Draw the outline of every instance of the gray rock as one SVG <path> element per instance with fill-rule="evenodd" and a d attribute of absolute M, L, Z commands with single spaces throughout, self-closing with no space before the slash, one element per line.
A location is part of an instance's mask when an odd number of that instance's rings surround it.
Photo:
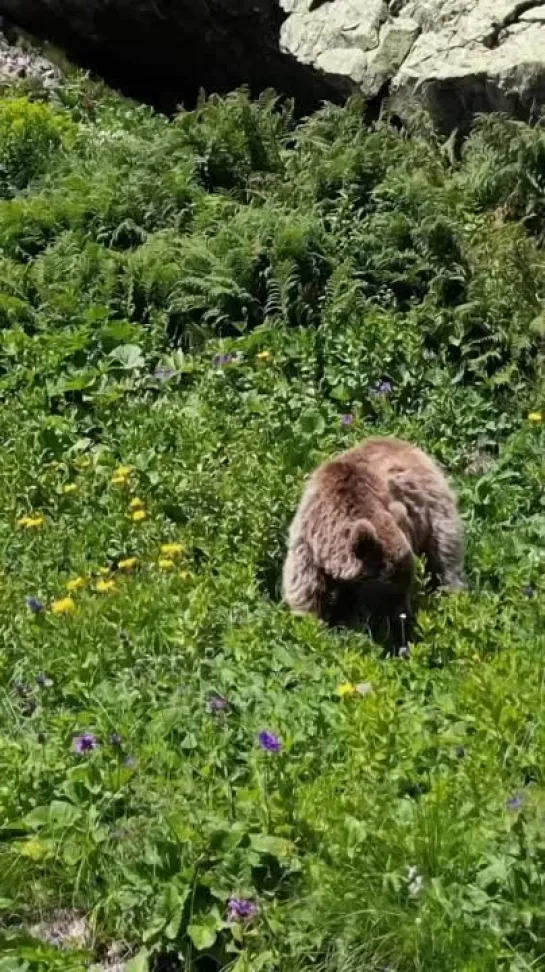
<path fill-rule="evenodd" d="M 62 73 L 45 57 L 35 49 L 12 27 L 7 25 L 3 17 L 0 26 L 0 85 L 2 80 L 19 79 L 31 79 L 38 82 L 47 90 L 52 90 L 58 85 Z"/>
<path fill-rule="evenodd" d="M 45 915 L 28 928 L 31 936 L 51 945 L 65 949 L 88 948 L 92 945 L 93 938 L 92 931 L 84 915 L 74 909 L 57 909 Z"/>
<path fill-rule="evenodd" d="M 336 0 L 312 12 L 306 0 L 283 0 L 288 16 L 281 29 L 281 43 L 284 49 L 306 63 L 359 89 L 369 100 L 388 89 L 392 107 L 402 114 L 408 104 L 418 100 L 430 110 L 438 126 L 447 131 L 467 125 L 476 113 L 497 110 L 525 117 L 545 103 L 545 0 L 411 0 L 394 0 L 387 5 L 363 0 Z"/>
<path fill-rule="evenodd" d="M 445 130 L 464 125 L 478 112 L 505 111 L 523 117 L 545 102 L 545 21 L 520 19 L 524 13 L 526 18 L 531 11 L 545 13 L 545 3 L 530 4 L 511 0 L 479 0 L 474 4 L 451 1 L 444 4 L 443 14 L 435 30 L 423 30 L 397 73 L 392 80 L 393 95 L 417 95 L 426 107 L 430 109 L 438 125 Z M 452 6 L 452 16 L 445 20 L 444 10 Z"/>
<path fill-rule="evenodd" d="M 318 54 L 316 60 L 316 67 L 332 78 L 336 78 L 339 83 L 346 82 L 348 88 L 352 87 L 356 91 L 359 87 L 363 87 L 364 81 L 366 77 L 367 59 L 366 53 L 356 48 L 339 47 L 327 49 Z"/>
<path fill-rule="evenodd" d="M 335 0 L 312 11 L 308 10 L 308 0 L 295 0 L 295 8 L 282 26 L 280 37 L 281 47 L 306 64 L 315 64 L 321 55 L 331 50 L 355 49 L 361 53 L 378 48 L 380 27 L 387 17 L 387 7 L 384 0 L 369 0 L 364 4 L 359 0 Z"/>
<path fill-rule="evenodd" d="M 92 950 L 94 943 L 94 933 L 91 925 L 85 915 L 74 909 L 65 908 L 53 910 L 28 927 L 28 933 L 34 938 L 65 951 L 78 950 Z M 113 942 L 109 947 L 103 960 L 90 966 L 91 972 L 125 972 L 128 960 L 127 949 L 122 943 Z"/>
<path fill-rule="evenodd" d="M 399 17 L 394 21 L 386 23 L 381 30 L 379 43 L 374 51 L 368 56 L 365 76 L 361 84 L 361 88 L 366 98 L 372 98 L 379 94 L 384 85 L 391 80 L 402 66 L 420 32 L 420 27 L 417 21 L 408 17 Z"/>

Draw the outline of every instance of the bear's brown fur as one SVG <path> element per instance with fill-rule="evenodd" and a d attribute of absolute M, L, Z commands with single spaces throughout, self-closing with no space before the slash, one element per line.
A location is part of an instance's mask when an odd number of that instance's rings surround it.
<path fill-rule="evenodd" d="M 377 618 L 386 619 L 389 640 L 402 641 L 406 633 L 404 620 L 399 625 L 399 615 L 406 615 L 410 622 L 413 555 L 425 555 L 429 570 L 436 584 L 450 589 L 463 587 L 463 534 L 455 496 L 437 464 L 421 450 L 407 442 L 392 438 L 373 438 L 317 468 L 309 479 L 290 529 L 283 578 L 284 599 L 294 613 L 313 613 L 329 623 L 355 626 Z"/>

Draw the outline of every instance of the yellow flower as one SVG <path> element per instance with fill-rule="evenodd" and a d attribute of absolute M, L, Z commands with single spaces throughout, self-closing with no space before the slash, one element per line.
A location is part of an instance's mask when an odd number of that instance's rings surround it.
<path fill-rule="evenodd" d="M 538 411 L 533 411 L 528 414 L 528 420 L 534 423 L 538 423 L 542 421 L 543 419 L 542 413 Z"/>
<path fill-rule="evenodd" d="M 135 510 L 141 509 L 145 506 L 144 505 L 143 501 L 138 497 L 134 497 L 130 502 L 129 507 L 130 509 Z"/>
<path fill-rule="evenodd" d="M 182 580 L 186 580 L 191 578 L 191 576 L 192 576 L 190 572 L 186 570 L 181 570 L 180 572 L 179 570 L 179 575 Z"/>
<path fill-rule="evenodd" d="M 104 576 L 108 576 L 110 573 L 110 568 L 108 567 L 99 567 L 97 571 L 100 574 Z"/>
<path fill-rule="evenodd" d="M 85 586 L 86 582 L 85 577 L 78 576 L 73 579 L 67 582 L 66 587 L 68 591 L 72 592 L 76 592 L 80 590 Z"/>
<path fill-rule="evenodd" d="M 66 494 L 72 493 L 76 491 L 77 489 L 77 484 L 75 483 L 69 483 L 64 486 L 63 491 Z"/>
<path fill-rule="evenodd" d="M 138 563 L 138 557 L 130 557 L 119 561 L 118 564 L 119 569 L 124 570 L 132 570 Z"/>
<path fill-rule="evenodd" d="M 42 841 L 37 838 L 31 838 L 23 842 L 14 845 L 22 857 L 27 857 L 34 861 L 40 861 L 45 857 L 48 851 L 48 846 Z"/>
<path fill-rule="evenodd" d="M 112 485 L 126 485 L 127 479 L 123 476 L 119 476 L 115 475 L 111 480 Z"/>
<path fill-rule="evenodd" d="M 147 518 L 147 512 L 143 509 L 138 509 L 132 513 L 132 520 L 136 522 L 141 522 Z"/>
<path fill-rule="evenodd" d="M 66 597 L 53 601 L 51 604 L 51 609 L 52 613 L 57 615 L 64 614 L 73 614 L 76 610 L 76 605 L 72 597 Z"/>
<path fill-rule="evenodd" d="M 115 580 L 111 579 L 102 579 L 97 581 L 96 588 L 97 592 L 102 593 L 110 593 L 116 589 L 116 584 Z"/>
<path fill-rule="evenodd" d="M 174 562 L 170 559 L 159 559 L 158 564 L 161 570 L 169 571 L 174 570 L 175 566 Z"/>
<path fill-rule="evenodd" d="M 83 457 L 77 460 L 77 464 L 80 468 L 85 469 L 83 468 L 88 468 L 92 465 L 91 460 L 89 457 Z"/>
<path fill-rule="evenodd" d="M 183 552 L 184 548 L 182 544 L 178 543 L 166 543 L 161 545 L 161 553 L 168 557 L 175 557 L 179 555 Z"/>
<path fill-rule="evenodd" d="M 25 528 L 29 529 L 36 528 L 43 526 L 45 521 L 43 515 L 39 515 L 35 516 L 25 516 L 18 520 L 18 525 Z"/>
<path fill-rule="evenodd" d="M 343 683 L 336 688 L 336 694 L 343 700 L 346 698 L 352 697 L 357 691 L 356 686 L 351 683 Z"/>
<path fill-rule="evenodd" d="M 114 473 L 114 477 L 118 477 L 124 479 L 128 478 L 133 470 L 132 466 L 125 465 L 121 465 L 116 469 Z"/>
<path fill-rule="evenodd" d="M 256 356 L 258 361 L 265 361 L 269 360 L 272 356 L 271 352 L 268 350 L 264 350 L 260 352 Z"/>

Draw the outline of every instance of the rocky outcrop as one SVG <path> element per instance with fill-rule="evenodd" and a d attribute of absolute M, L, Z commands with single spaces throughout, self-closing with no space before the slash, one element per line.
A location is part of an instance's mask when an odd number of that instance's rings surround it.
<path fill-rule="evenodd" d="M 287 15 L 281 31 L 281 45 L 303 62 L 336 77 L 347 77 L 370 99 L 388 94 L 401 115 L 405 105 L 416 97 L 430 110 L 439 127 L 445 130 L 465 126 L 476 113 L 496 110 L 526 117 L 545 103 L 545 0 L 389 0 L 327 0 L 316 7 L 314 0 L 281 0 Z"/>
<path fill-rule="evenodd" d="M 526 118 L 545 103 L 545 0 L 258 0 L 119 0 L 1 0 L 2 10 L 25 28 L 60 45 L 72 59 L 96 70 L 111 83 L 162 108 L 174 108 L 181 100 L 191 104 L 201 86 L 207 91 L 225 91 L 246 82 L 255 93 L 270 86 L 296 97 L 302 110 L 312 108 L 322 100 L 337 100 L 352 91 L 360 91 L 375 104 L 387 97 L 399 115 L 417 97 L 428 109 L 443 130 L 466 126 L 476 112 L 500 110 Z"/>
<path fill-rule="evenodd" d="M 452 0 L 444 5 L 427 1 L 428 15 L 421 18 L 422 29 L 420 35 L 393 80 L 392 89 L 400 97 L 413 92 L 419 95 L 442 129 L 462 128 L 478 112 L 503 111 L 526 119 L 537 114 L 545 103 L 545 3 L 525 0 L 479 0 L 475 3 Z M 434 17 L 434 6 L 439 16 Z"/>
<path fill-rule="evenodd" d="M 28 80 L 35 80 L 47 90 L 53 91 L 60 81 L 61 73 L 58 68 L 36 50 L 28 40 L 20 36 L 17 31 L 10 30 L 9 25 L 4 25 L 3 19 L 0 14 L 0 90 L 4 82 Z"/>

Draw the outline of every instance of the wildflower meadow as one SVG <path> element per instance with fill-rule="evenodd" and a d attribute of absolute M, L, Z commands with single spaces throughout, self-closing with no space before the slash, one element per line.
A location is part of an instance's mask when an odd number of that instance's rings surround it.
<path fill-rule="evenodd" d="M 0 97 L 0 375 L 2 512 L 0 518 L 0 972 L 101 969 L 114 942 L 128 972 L 522 972 L 545 969 L 545 518 L 544 469 L 545 129 L 500 117 L 480 118 L 464 145 L 436 136 L 419 113 L 401 132 L 383 120 L 371 124 L 357 99 L 301 121 L 269 92 L 254 102 L 242 91 L 167 119 L 75 74 L 54 97 L 19 85 Z M 281 603 L 280 580 L 287 530 L 306 476 L 318 462 L 372 434 L 401 435 L 440 460 L 458 492 L 467 534 L 468 591 L 451 597 L 430 593 L 420 568 L 416 638 L 402 657 L 386 658 L 364 631 L 328 630 L 313 617 L 293 618 Z M 59 908 L 85 916 L 92 937 L 60 947 L 31 932 Z"/>

